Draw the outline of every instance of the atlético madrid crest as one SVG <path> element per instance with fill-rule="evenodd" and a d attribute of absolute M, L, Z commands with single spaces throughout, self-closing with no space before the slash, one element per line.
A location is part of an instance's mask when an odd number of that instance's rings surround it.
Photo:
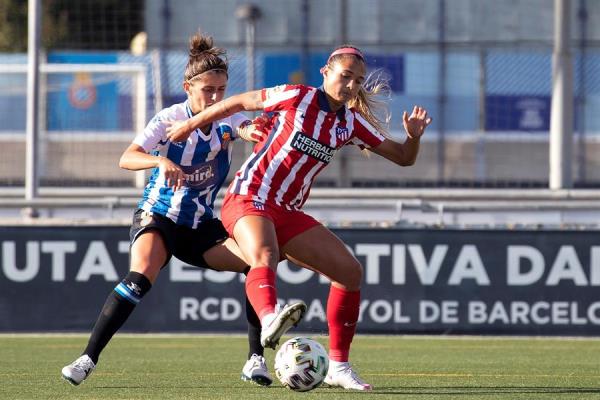
<path fill-rule="evenodd" d="M 348 140 L 350 135 L 349 136 L 349 132 L 348 128 L 344 127 L 337 126 L 336 129 L 336 136 L 339 140 L 344 141 Z"/>

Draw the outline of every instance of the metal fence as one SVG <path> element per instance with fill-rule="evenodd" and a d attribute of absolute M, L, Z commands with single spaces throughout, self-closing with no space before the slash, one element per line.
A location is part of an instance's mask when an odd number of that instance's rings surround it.
<path fill-rule="evenodd" d="M 390 127 L 394 136 L 402 140 L 401 113 L 416 104 L 425 106 L 435 120 L 425 136 L 420 156 L 415 166 L 401 169 L 376 156 L 367 158 L 351 148 L 342 150 L 342 162 L 336 162 L 319 177 L 318 184 L 322 186 L 398 187 L 443 186 L 480 187 L 546 187 L 548 178 L 548 139 L 551 80 L 551 55 L 549 51 L 514 49 L 488 49 L 484 51 L 448 51 L 443 58 L 438 52 L 389 50 L 384 53 L 369 51 L 366 55 L 372 67 L 381 69 L 390 76 L 394 91 L 388 102 L 392 116 Z M 48 86 L 45 91 L 42 129 L 63 145 L 43 147 L 42 159 L 55 160 L 41 171 L 41 185 L 94 186 L 131 186 L 135 179 L 118 169 L 117 159 L 132 137 L 133 116 L 126 107 L 116 108 L 119 98 L 129 104 L 135 96 L 128 84 L 120 85 L 112 95 L 79 101 L 95 101 L 88 109 L 55 99 L 68 96 L 69 86 Z M 597 187 L 600 182 L 597 153 L 600 125 L 600 115 L 595 112 L 600 102 L 600 53 L 595 49 L 575 58 L 576 100 L 574 150 L 574 183 L 582 187 Z M 25 75 L 4 74 L 0 66 L 0 116 L 4 122 L 0 128 L 1 185 L 6 186 L 21 186 L 24 180 L 25 96 Z M 154 77 L 157 73 L 151 56 L 134 56 L 124 53 L 115 53 L 115 64 L 144 64 L 147 68 L 147 120 L 156 111 L 157 98 L 166 106 L 185 99 L 181 89 L 182 73 L 187 59 L 184 51 L 168 51 L 163 68 L 162 93 L 156 93 Z M 296 61 L 288 53 L 260 51 L 256 58 L 257 86 L 268 86 L 293 81 L 298 71 Z M 243 50 L 230 50 L 231 77 L 228 94 L 243 92 L 246 86 L 246 60 Z M 81 131 L 89 131 L 85 136 L 86 147 L 92 150 L 83 159 L 65 168 L 60 167 L 68 160 L 82 156 L 82 148 L 72 145 L 81 139 Z M 102 94 L 102 77 L 97 75 L 89 83 Z M 326 57 L 326 53 L 314 52 L 314 65 L 320 65 Z M 237 167 L 246 154 L 242 148 L 235 152 Z M 444 83 L 436 72 L 441 62 L 445 63 Z M 0 57 L 0 64 L 19 57 Z M 319 86 L 319 77 L 315 76 L 310 83 Z M 73 74 L 68 80 L 76 81 L 81 75 Z M 121 139 L 106 142 L 106 135 Z M 98 171 L 90 175 L 85 169 Z"/>
<path fill-rule="evenodd" d="M 416 1 L 373 1 L 368 11 L 360 1 L 261 1 L 257 3 L 263 11 L 262 22 L 258 25 L 255 59 L 247 60 L 243 24 L 230 16 L 229 31 L 208 16 L 233 12 L 240 2 L 227 0 L 222 2 L 186 2 L 186 7 L 176 8 L 176 3 L 164 2 L 173 6 L 172 33 L 162 44 L 156 42 L 162 2 L 146 1 L 146 27 L 151 47 L 143 56 L 123 51 L 48 51 L 44 58 L 48 63 L 84 63 L 141 64 L 147 69 L 147 121 L 162 106 L 185 99 L 180 83 L 187 58 L 181 33 L 212 29 L 218 44 L 227 46 L 231 68 L 228 95 L 245 91 L 251 78 L 257 88 L 299 82 L 320 86 L 319 70 L 335 42 L 344 37 L 361 46 L 365 52 L 370 70 L 381 70 L 389 77 L 393 92 L 388 102 L 392 115 L 389 128 L 395 138 L 403 139 L 401 114 L 416 104 L 426 107 L 435 120 L 424 138 L 420 156 L 415 166 L 400 168 L 376 156 L 366 158 L 353 148 L 344 149 L 333 164 L 319 176 L 316 185 L 328 187 L 548 187 L 548 149 L 552 72 L 551 29 L 544 25 L 537 29 L 518 15 L 538 15 L 547 23 L 552 13 L 552 2 L 534 1 L 509 14 L 510 1 L 489 2 L 503 24 L 495 21 L 489 10 L 478 7 L 469 10 L 468 1 L 449 2 L 426 0 L 422 11 L 409 22 L 405 7 L 421 4 Z M 55 98 L 69 97 L 69 88 L 46 85 L 42 102 L 42 130 L 62 144 L 42 147 L 40 157 L 47 161 L 40 172 L 42 186 L 76 186 L 80 187 L 133 186 L 136 182 L 131 173 L 118 170 L 117 159 L 135 133 L 128 127 L 133 118 L 126 105 L 134 101 L 136 93 L 120 82 L 112 93 L 89 100 L 85 91 L 78 92 L 79 101 L 93 101 L 88 110 Z M 579 41 L 573 41 L 575 97 L 573 176 L 576 187 L 600 187 L 600 169 L 596 155 L 600 136 L 600 115 L 595 112 L 600 102 L 600 49 L 593 30 L 587 42 L 579 19 L 574 30 Z M 0 54 L 0 153 L 0 186 L 19 187 L 24 183 L 25 137 L 25 76 L 4 73 L 1 65 L 26 63 L 24 54 Z M 205 14 L 194 13 L 200 22 L 194 23 L 183 18 L 182 8 L 203 9 Z M 587 25 L 591 27 L 599 14 L 595 3 L 579 1 L 590 9 Z M 234 169 L 241 164 L 249 149 L 241 148 L 234 152 Z M 87 131 L 84 145 L 74 146 L 83 131 Z M 344 18 L 352 21 L 357 29 L 343 28 Z M 66 82 L 74 84 L 83 77 L 74 73 Z M 303 40 L 293 34 L 312 27 Z M 97 77 L 92 74 L 91 85 L 100 93 Z M 407 24 L 398 28 L 393 22 L 393 15 Z M 415 31 L 415 40 L 405 35 L 409 27 Z M 371 33 L 364 36 L 357 35 L 360 27 Z M 368 18 L 359 18 L 359 10 L 370 13 Z M 305 4 L 310 10 L 303 18 L 302 9 Z M 379 21 L 382 26 L 375 32 L 371 30 Z M 66 123 L 52 123 L 58 118 Z M 174 17 L 181 23 L 173 25 Z"/>

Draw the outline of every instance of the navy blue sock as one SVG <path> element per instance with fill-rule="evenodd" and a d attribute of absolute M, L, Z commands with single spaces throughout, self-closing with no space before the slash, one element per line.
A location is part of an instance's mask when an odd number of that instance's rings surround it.
<path fill-rule="evenodd" d="M 112 337 L 122 326 L 144 295 L 150 290 L 152 285 L 148 279 L 142 274 L 135 272 L 129 272 L 127 276 L 115 288 L 109 295 L 94 326 L 86 348 L 83 354 L 87 354 L 95 364 L 97 362 L 100 354 Z"/>
<path fill-rule="evenodd" d="M 261 326 L 260 321 L 250 302 L 246 296 L 246 315 L 248 323 L 248 336 L 249 348 L 248 359 L 254 354 L 262 356 L 264 355 L 264 348 L 260 342 L 261 330 Z"/>
<path fill-rule="evenodd" d="M 248 340 L 249 346 L 248 358 L 249 360 L 253 353 L 262 356 L 264 355 L 264 348 L 260 342 L 261 328 L 261 324 L 259 319 L 247 296 L 245 297 L 246 303 L 246 314 L 248 325 Z M 250 268 L 249 267 L 243 272 L 246 276 Z"/>

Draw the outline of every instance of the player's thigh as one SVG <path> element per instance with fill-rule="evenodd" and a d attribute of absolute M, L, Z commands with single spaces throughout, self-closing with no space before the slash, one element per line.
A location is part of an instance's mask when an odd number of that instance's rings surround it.
<path fill-rule="evenodd" d="M 233 239 L 229 238 L 207 250 L 203 255 L 205 262 L 212 268 L 219 271 L 226 271 L 243 272 L 248 265 L 245 260 L 237 244 Z"/>
<path fill-rule="evenodd" d="M 158 230 L 154 229 L 149 229 L 140 234 L 135 240 L 130 249 L 130 270 L 144 275 L 153 283 L 156 279 L 162 267 L 166 262 L 169 254 L 162 236 Z"/>
<path fill-rule="evenodd" d="M 325 275 L 335 283 L 349 290 L 359 290 L 362 277 L 362 267 L 358 261 L 350 252 L 342 241 L 334 234 L 322 225 L 318 225 L 313 227 L 294 237 L 287 242 L 282 248 L 282 253 L 289 259 L 299 265 L 321 273 Z"/>
<path fill-rule="evenodd" d="M 234 226 L 233 233 L 235 239 L 245 259 L 251 267 L 261 267 L 268 266 L 273 269 L 275 269 L 279 260 L 279 249 L 274 224 L 269 218 L 255 215 L 248 215 L 239 219 Z"/>

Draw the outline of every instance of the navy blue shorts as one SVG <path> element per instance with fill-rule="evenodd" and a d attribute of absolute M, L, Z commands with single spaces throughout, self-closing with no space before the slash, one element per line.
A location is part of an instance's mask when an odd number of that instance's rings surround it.
<path fill-rule="evenodd" d="M 157 230 L 162 237 L 168 253 L 167 258 L 163 267 L 167 264 L 172 256 L 176 257 L 187 264 L 199 267 L 212 269 L 205 261 L 203 255 L 206 251 L 218 244 L 226 240 L 229 236 L 222 223 L 219 219 L 213 219 L 199 223 L 196 229 L 191 228 L 177 224 L 170 219 L 159 214 L 153 213 L 139 209 L 134 213 L 133 222 L 130 231 L 130 246 L 134 243 L 137 238 L 144 232 L 151 229 Z"/>

